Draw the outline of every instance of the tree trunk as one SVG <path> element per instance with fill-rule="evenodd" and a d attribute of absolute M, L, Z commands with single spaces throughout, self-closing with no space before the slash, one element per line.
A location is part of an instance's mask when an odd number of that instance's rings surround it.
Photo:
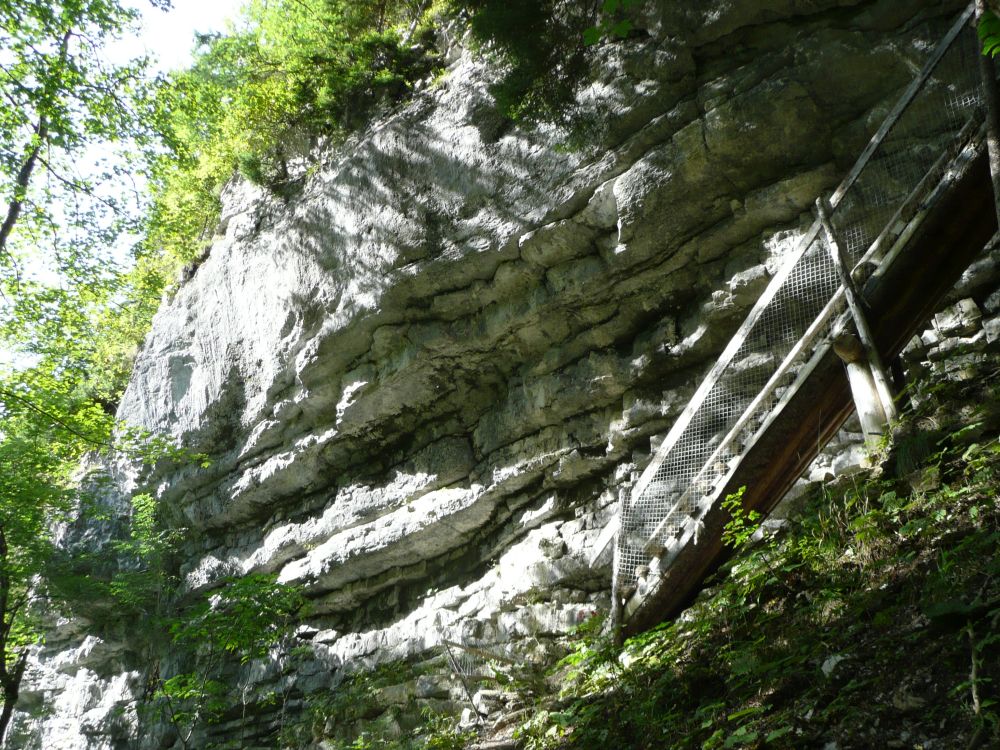
<path fill-rule="evenodd" d="M 49 121 L 45 109 L 44 99 L 39 108 L 38 122 L 35 126 L 34 145 L 28 149 L 15 179 L 14 188 L 5 218 L 0 226 L 0 254 L 10 254 L 7 245 L 10 236 L 20 216 L 31 179 L 43 147 L 47 144 L 49 137 Z M 59 60 L 57 70 L 67 63 L 71 30 L 66 30 L 61 38 Z"/>
<path fill-rule="evenodd" d="M 12 715 L 14 707 L 16 702 L 16 698 L 12 699 L 7 697 L 5 692 L 5 699 L 3 704 L 2 713 L 0 713 L 0 747 L 6 747 L 6 734 Z"/>
<path fill-rule="evenodd" d="M 4 700 L 2 710 L 0 714 L 0 747 L 7 747 L 7 733 L 14 709 L 19 696 L 19 686 L 25 670 L 27 661 L 27 652 L 22 652 L 13 668 L 7 675 L 3 685 Z"/>
<path fill-rule="evenodd" d="M 984 92 L 984 101 L 986 110 L 987 140 L 990 169 L 994 192 L 994 200 L 999 223 L 1000 221 L 1000 92 L 998 88 L 995 65 L 992 56 L 986 55 L 980 52 L 979 57 L 980 74 Z M 985 0 L 977 0 L 976 20 L 977 24 L 987 9 Z"/>

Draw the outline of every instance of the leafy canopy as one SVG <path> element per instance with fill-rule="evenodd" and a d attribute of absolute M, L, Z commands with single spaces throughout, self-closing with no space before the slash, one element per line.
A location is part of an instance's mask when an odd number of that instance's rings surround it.
<path fill-rule="evenodd" d="M 405 95 L 414 82 L 432 72 L 438 61 L 425 33 L 415 38 L 424 4 L 411 0 L 352 2 L 345 0 L 252 0 L 231 33 L 199 36 L 193 66 L 164 80 L 157 101 L 168 150 L 152 164 L 152 205 L 143 252 L 147 255 L 164 253 L 176 263 L 187 263 L 200 256 L 218 215 L 220 190 L 237 169 L 252 181 L 280 190 L 289 186 L 288 143 L 307 144 L 318 137 L 338 137 L 364 123 L 377 108 L 393 104 Z"/>

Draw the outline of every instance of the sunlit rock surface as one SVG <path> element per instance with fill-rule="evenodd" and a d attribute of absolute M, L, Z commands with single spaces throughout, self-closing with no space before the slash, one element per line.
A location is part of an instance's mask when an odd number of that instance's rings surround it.
<path fill-rule="evenodd" d="M 254 666 L 260 691 L 291 681 L 299 697 L 326 691 L 348 670 L 425 654 L 445 639 L 504 644 L 529 654 L 607 605 L 610 571 L 587 565 L 595 540 L 651 451 L 650 439 L 663 434 L 797 238 L 816 195 L 833 189 L 963 2 L 886 0 L 690 0 L 649 4 L 643 38 L 594 49 L 593 79 L 578 92 L 596 141 L 584 148 L 555 127 L 500 127 L 488 91 L 490 68 L 462 54 L 443 81 L 344 145 L 323 151 L 293 193 L 281 198 L 244 182 L 230 185 L 209 255 L 157 314 L 118 414 L 133 425 L 171 434 L 212 459 L 210 468 L 160 466 L 150 477 L 116 466 L 106 501 L 115 513 L 126 516 L 128 491 L 153 490 L 187 533 L 184 586 L 191 591 L 209 588 L 228 575 L 261 570 L 306 587 L 314 604 L 306 626 L 315 659 L 292 676 L 269 664 Z M 33 660 L 11 746 L 55 750 L 133 747 L 148 657 L 136 652 L 129 633 L 77 621 L 59 627 Z M 996 338 L 998 326 L 964 304 L 935 323 L 940 338 L 976 330 Z M 444 675 L 436 685 L 412 688 L 416 699 L 461 709 L 460 688 Z M 166 731 L 140 736 L 143 746 L 169 747 L 173 738 Z M 74 529 L 66 544 L 102 541 L 87 529 Z M 812 473 L 847 470 L 830 457 Z M 262 733 L 274 717 L 261 711 Z M 981 277 L 994 279 L 996 262 Z"/>

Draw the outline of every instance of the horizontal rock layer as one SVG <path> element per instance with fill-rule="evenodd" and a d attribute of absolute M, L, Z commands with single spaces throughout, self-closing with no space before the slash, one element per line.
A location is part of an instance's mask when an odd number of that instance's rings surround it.
<path fill-rule="evenodd" d="M 322 153 L 292 196 L 278 197 L 246 183 L 231 184 L 210 254 L 157 314 L 118 413 L 128 423 L 175 436 L 213 460 L 208 468 L 160 464 L 151 476 L 118 466 L 111 504 L 126 518 L 128 491 L 150 487 L 186 533 L 185 587 L 203 590 L 229 574 L 264 570 L 306 587 L 313 604 L 309 625 L 316 666 L 297 675 L 300 693 L 325 691 L 346 670 L 427 652 L 444 638 L 511 643 L 528 652 L 605 606 L 610 572 L 586 564 L 594 542 L 651 450 L 798 237 L 815 197 L 836 185 L 962 3 L 931 0 L 902 4 L 894 0 L 715 0 L 648 3 L 643 35 L 593 51 L 593 75 L 578 96 L 591 145 L 569 148 L 570 134 L 550 126 L 499 128 L 488 87 L 494 73 L 487 64 L 462 54 L 443 82 L 347 143 Z M 135 729 L 131 700 L 146 666 L 121 633 L 90 633 L 79 623 L 54 635 L 35 659 L 18 731 L 22 748 L 113 748 Z M 967 326 L 964 308 L 940 326 Z M 37 718 L 43 705 L 60 706 L 50 718 Z M 64 704 L 67 690 L 83 697 Z"/>

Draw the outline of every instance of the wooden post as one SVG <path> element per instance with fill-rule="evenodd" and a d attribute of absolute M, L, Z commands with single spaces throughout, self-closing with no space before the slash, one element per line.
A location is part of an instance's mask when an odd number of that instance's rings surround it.
<path fill-rule="evenodd" d="M 834 338 L 834 352 L 844 361 L 853 398 L 866 442 L 870 446 L 878 443 L 884 434 L 888 423 L 863 346 L 857 337 L 853 333 L 845 332 Z"/>
<path fill-rule="evenodd" d="M 607 622 L 607 631 L 611 636 L 613 644 L 617 646 L 622 646 L 624 641 L 623 630 L 623 592 L 621 591 L 619 571 L 619 559 L 617 554 L 613 562 L 610 609 Z"/>
<path fill-rule="evenodd" d="M 998 221 L 1000 227 L 1000 92 L 998 88 L 995 65 L 992 57 L 984 54 L 979 50 L 978 58 L 986 108 L 987 140 L 989 163 L 994 193 L 994 199 Z M 985 0 L 977 0 L 975 18 L 975 24 L 978 25 L 983 15 L 987 10 Z"/>
<path fill-rule="evenodd" d="M 868 324 L 861 300 L 846 264 L 841 246 L 837 240 L 829 218 L 828 207 L 824 199 L 818 198 L 816 203 L 818 216 L 823 228 L 830 250 L 832 258 L 845 290 L 845 296 L 870 368 L 876 391 L 886 419 L 891 422 L 898 416 L 891 387 L 885 366 L 876 346 L 873 334 Z"/>

